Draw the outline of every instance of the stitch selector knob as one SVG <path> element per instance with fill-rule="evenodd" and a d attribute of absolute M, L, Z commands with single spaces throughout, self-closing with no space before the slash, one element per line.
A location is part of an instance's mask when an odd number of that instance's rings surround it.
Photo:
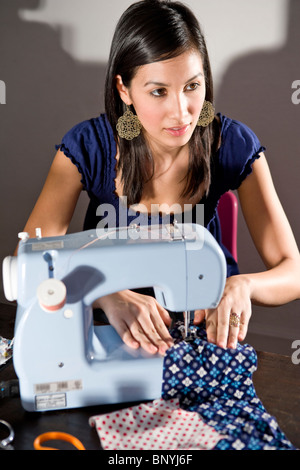
<path fill-rule="evenodd" d="M 65 305 L 66 299 L 66 288 L 65 284 L 61 281 L 56 279 L 47 279 L 40 284 L 37 290 L 37 295 L 41 308 L 47 312 L 54 312 L 60 309 Z"/>

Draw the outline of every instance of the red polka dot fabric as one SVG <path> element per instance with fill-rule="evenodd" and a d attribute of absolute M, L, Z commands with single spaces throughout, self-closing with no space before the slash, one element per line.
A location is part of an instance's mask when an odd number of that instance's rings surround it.
<path fill-rule="evenodd" d="M 103 415 L 94 416 L 90 418 L 90 425 L 95 427 L 98 433 L 103 450 L 202 450 L 209 450 L 214 448 L 218 441 L 226 436 L 220 434 L 213 428 L 203 422 L 198 413 L 184 410 L 180 408 L 178 399 L 173 399 L 166 401 L 163 399 L 158 399 L 151 402 L 135 406 L 118 411 Z"/>

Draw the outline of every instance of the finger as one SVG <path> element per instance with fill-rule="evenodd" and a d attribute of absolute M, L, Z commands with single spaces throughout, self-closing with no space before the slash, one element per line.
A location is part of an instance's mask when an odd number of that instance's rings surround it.
<path fill-rule="evenodd" d="M 159 315 L 158 316 L 150 315 L 153 324 L 155 328 L 154 335 L 154 340 L 157 336 L 158 342 L 162 341 L 166 343 L 167 347 L 169 347 L 173 346 L 174 342 L 173 338 L 170 334 L 169 329 L 167 328 L 165 323 Z M 172 320 L 170 318 L 170 325 Z M 155 344 L 157 345 L 156 341 Z"/>
<path fill-rule="evenodd" d="M 217 334 L 217 345 L 222 348 L 226 348 L 226 347 L 228 343 L 228 337 L 230 329 L 229 326 L 229 315 L 228 310 L 225 310 L 219 307 L 218 312 Z"/>
<path fill-rule="evenodd" d="M 134 349 L 138 349 L 140 346 L 140 342 L 135 339 L 130 330 L 125 322 L 117 322 L 115 323 L 112 319 L 110 322 L 111 324 L 115 329 L 125 344 L 130 347 Z"/>
<path fill-rule="evenodd" d="M 243 341 L 246 337 L 246 333 L 247 334 L 249 320 L 247 320 L 247 316 L 246 314 L 242 313 L 240 319 L 240 326 L 238 335 L 238 339 L 239 341 Z M 249 316 L 248 316 L 249 319 L 251 317 Z"/>
<path fill-rule="evenodd" d="M 238 337 L 240 329 L 241 315 L 236 313 L 237 312 L 231 312 L 230 316 L 229 317 L 229 330 L 227 347 L 231 349 L 236 349 L 238 340 Z"/>
<path fill-rule="evenodd" d="M 162 355 L 173 343 L 168 330 L 158 311 L 158 304 L 155 299 L 143 296 L 139 296 L 140 304 L 130 303 L 124 309 L 124 301 L 120 302 L 117 298 L 120 304 L 117 309 L 113 309 L 110 311 L 107 307 L 107 313 L 110 323 L 116 330 L 126 345 L 135 349 L 141 347 L 152 355 L 160 351 Z M 150 310 L 155 313 L 156 322 L 159 326 L 162 338 L 158 334 L 154 325 L 150 317 Z M 160 311 L 165 320 L 169 320 L 168 314 L 161 306 Z M 167 339 L 168 343 L 164 343 L 163 339 Z M 119 310 L 122 306 L 122 312 Z"/>
<path fill-rule="evenodd" d="M 118 316 L 116 321 L 114 321 L 115 316 L 110 314 L 110 321 L 117 331 L 123 340 L 128 346 L 136 348 L 141 347 L 147 352 L 151 354 L 159 353 L 164 354 L 169 347 L 174 344 L 168 330 L 157 311 L 155 312 L 156 322 L 158 322 L 162 337 L 158 333 L 152 321 L 149 311 L 150 305 L 142 306 L 134 307 L 134 314 L 128 315 L 120 322 Z"/>
<path fill-rule="evenodd" d="M 149 342 L 155 346 L 160 354 L 164 354 L 169 347 L 173 345 L 173 340 L 165 324 L 159 314 L 157 310 L 152 310 L 151 313 L 147 312 L 147 315 L 144 315 L 139 318 L 140 325 L 142 329 L 142 333 L 144 337 L 137 336 L 141 343 L 142 347 L 144 343 L 149 344 Z M 139 330 L 139 335 L 141 332 Z"/>
<path fill-rule="evenodd" d="M 164 308 L 155 300 L 155 304 L 156 310 L 157 310 L 162 321 L 164 325 L 170 326 L 172 322 L 172 318 L 170 316 L 169 312 Z"/>
<path fill-rule="evenodd" d="M 209 342 L 216 344 L 217 342 L 217 310 L 208 310 L 206 316 L 206 331 L 208 343 Z"/>
<path fill-rule="evenodd" d="M 156 300 L 157 299 L 152 298 L 150 304 L 146 304 L 144 308 L 146 310 L 144 315 L 139 315 L 140 322 L 146 334 L 151 341 L 159 348 L 161 353 L 165 353 L 166 349 L 173 345 L 173 339 L 170 334 L 169 330 L 166 325 L 171 326 L 172 320 L 167 310 L 164 309 Z"/>
<path fill-rule="evenodd" d="M 194 324 L 196 325 L 202 323 L 205 319 L 206 314 L 206 310 L 195 310 L 194 315 Z"/>
<path fill-rule="evenodd" d="M 154 354 L 158 352 L 158 348 L 154 346 L 150 340 L 148 339 L 139 323 L 135 317 L 136 316 L 125 316 L 127 317 L 120 322 L 119 316 L 111 313 L 109 317 L 110 323 L 115 329 L 125 344 L 130 347 L 134 349 L 141 347 L 150 354 Z"/>
<path fill-rule="evenodd" d="M 140 325 L 133 324 L 131 330 L 131 334 L 134 338 L 135 340 L 139 342 L 141 348 L 145 350 L 147 352 L 151 354 L 155 354 L 159 352 L 159 349 L 152 339 L 151 337 L 151 340 Z"/>

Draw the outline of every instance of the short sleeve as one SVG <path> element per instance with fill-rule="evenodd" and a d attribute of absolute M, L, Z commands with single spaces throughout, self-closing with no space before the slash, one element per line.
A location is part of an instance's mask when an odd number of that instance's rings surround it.
<path fill-rule="evenodd" d="M 81 181 L 85 190 L 92 193 L 98 189 L 100 182 L 103 158 L 105 153 L 99 134 L 99 126 L 94 118 L 82 122 L 76 125 L 64 135 L 60 144 L 55 146 L 57 150 L 61 150 L 76 166 L 82 177 Z"/>
<path fill-rule="evenodd" d="M 238 121 L 225 118 L 222 123 L 222 144 L 220 150 L 220 164 L 222 168 L 223 176 L 226 186 L 225 190 L 236 190 L 247 176 L 252 172 L 252 165 L 255 161 L 265 149 L 261 144 L 258 138 L 250 128 L 244 124 Z"/>

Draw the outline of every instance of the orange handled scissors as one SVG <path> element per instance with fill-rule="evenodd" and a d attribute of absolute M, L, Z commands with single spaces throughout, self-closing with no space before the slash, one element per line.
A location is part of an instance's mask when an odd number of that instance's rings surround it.
<path fill-rule="evenodd" d="M 75 437 L 69 434 L 62 432 L 49 432 L 42 434 L 37 437 L 34 442 L 34 449 L 37 450 L 60 450 L 55 448 L 40 445 L 47 441 L 52 440 L 62 440 L 70 443 L 76 448 L 79 450 L 86 450 L 80 440 L 79 440 Z"/>

